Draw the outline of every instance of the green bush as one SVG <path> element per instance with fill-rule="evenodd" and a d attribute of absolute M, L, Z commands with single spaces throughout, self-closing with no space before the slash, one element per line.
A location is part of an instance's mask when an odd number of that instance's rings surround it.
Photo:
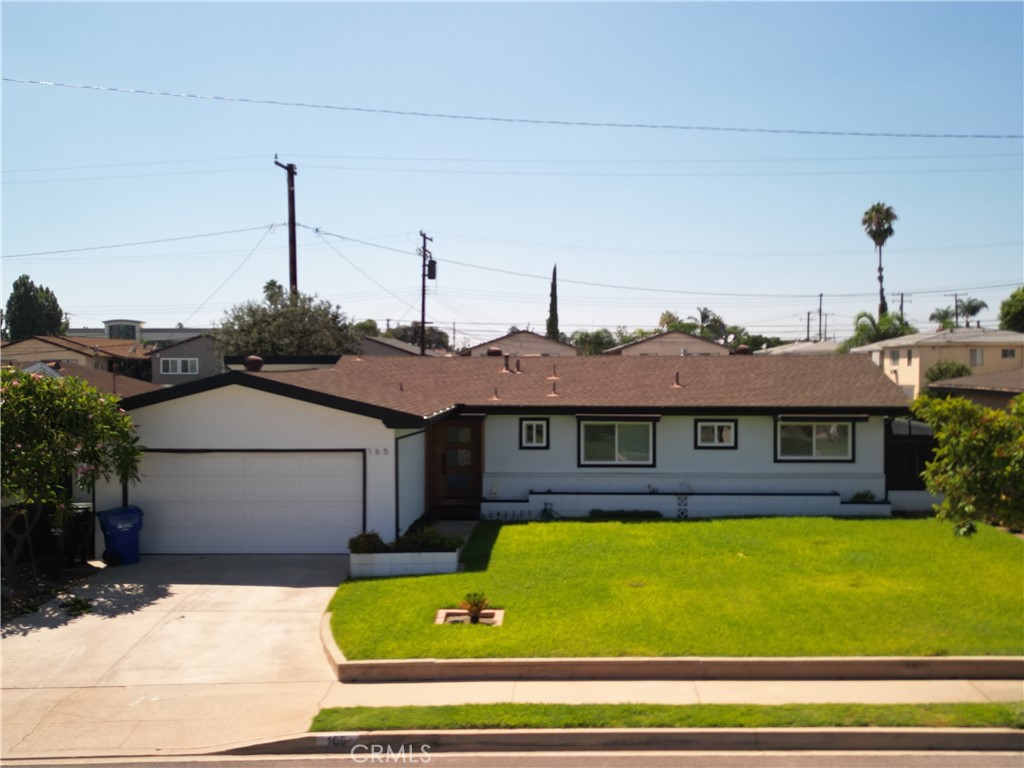
<path fill-rule="evenodd" d="M 366 554 L 386 552 L 390 551 L 390 547 L 384 542 L 376 531 L 367 531 L 350 538 L 348 544 L 350 553 L 355 554 Z"/>

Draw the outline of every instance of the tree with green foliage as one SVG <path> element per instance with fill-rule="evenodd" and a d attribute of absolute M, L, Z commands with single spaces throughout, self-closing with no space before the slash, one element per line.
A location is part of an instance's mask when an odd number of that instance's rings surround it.
<path fill-rule="evenodd" d="M 1024 286 L 1016 288 L 1002 303 L 999 316 L 999 329 L 1020 332 L 1024 333 Z"/>
<path fill-rule="evenodd" d="M 882 202 L 877 202 L 868 209 L 862 216 L 862 225 L 867 235 L 874 243 L 878 254 L 878 280 L 880 288 L 880 297 L 878 311 L 878 317 L 888 314 L 888 307 L 884 292 L 882 257 L 883 246 L 894 233 L 893 224 L 898 218 L 893 209 Z"/>
<path fill-rule="evenodd" d="M 619 343 L 613 333 L 606 328 L 602 328 L 592 331 L 578 330 L 572 333 L 569 338 L 570 343 L 579 348 L 584 355 L 597 355 L 615 346 Z"/>
<path fill-rule="evenodd" d="M 420 324 L 417 320 L 406 326 L 397 326 L 387 331 L 384 335 L 419 347 L 420 341 Z M 426 349 L 445 351 L 450 351 L 450 341 L 447 333 L 429 324 L 424 335 Z"/>
<path fill-rule="evenodd" d="M 358 339 L 341 308 L 310 295 L 289 293 L 274 279 L 264 285 L 264 302 L 252 301 L 237 305 L 228 310 L 214 336 L 218 352 L 223 355 L 295 356 L 311 355 L 356 354 L 360 348 Z"/>
<path fill-rule="evenodd" d="M 22 274 L 13 284 L 12 291 L 7 301 L 3 319 L 3 338 L 11 340 L 19 340 L 38 335 L 64 335 L 67 331 L 67 323 L 65 315 L 54 293 L 48 287 L 35 285 L 27 274 Z"/>
<path fill-rule="evenodd" d="M 554 266 L 552 274 L 550 293 L 549 312 L 546 328 L 546 337 L 553 340 L 561 341 L 562 337 L 559 331 L 557 292 L 557 265 Z"/>
<path fill-rule="evenodd" d="M 854 348 L 893 338 L 917 333 L 917 329 L 900 315 L 885 313 L 877 318 L 869 312 L 863 311 L 856 315 L 854 322 L 854 334 L 840 345 L 839 352 L 844 353 Z"/>
<path fill-rule="evenodd" d="M 954 309 L 948 306 L 943 308 L 936 308 L 929 317 L 929 321 L 937 323 L 939 330 L 948 330 L 954 327 Z"/>
<path fill-rule="evenodd" d="M 381 336 L 377 322 L 371 318 L 352 324 L 352 331 L 360 338 L 368 336 L 373 337 Z"/>
<path fill-rule="evenodd" d="M 971 375 L 973 370 L 964 363 L 951 360 L 943 360 L 927 369 L 925 373 L 925 379 L 930 383 Z"/>
<path fill-rule="evenodd" d="M 982 300 L 971 297 L 957 300 L 957 313 L 964 318 L 966 327 L 970 325 L 970 319 L 978 315 L 984 309 L 988 308 L 987 303 Z"/>
<path fill-rule="evenodd" d="M 934 506 L 939 518 L 952 522 L 958 535 L 970 535 L 979 522 L 1006 526 L 1017 531 L 1024 527 L 1024 394 L 1014 397 L 1008 410 L 984 408 L 962 397 L 940 398 L 922 394 L 912 405 L 913 416 L 931 425 L 937 443 L 933 460 L 928 462 L 923 476 L 928 490 L 943 500 Z"/>
<path fill-rule="evenodd" d="M 3 439 L 0 445 L 3 466 L 2 493 L 6 500 L 47 511 L 55 528 L 62 528 L 68 516 L 75 485 L 91 493 L 98 481 L 115 477 L 122 483 L 137 480 L 141 452 L 130 416 L 118 406 L 119 397 L 101 393 L 83 380 L 73 376 L 53 377 L 5 368 L 0 373 L 0 391 Z"/>

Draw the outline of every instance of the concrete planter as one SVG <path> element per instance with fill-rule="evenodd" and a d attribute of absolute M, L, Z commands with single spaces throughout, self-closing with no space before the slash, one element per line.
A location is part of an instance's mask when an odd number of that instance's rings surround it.
<path fill-rule="evenodd" d="M 350 574 L 352 578 L 368 578 L 453 573 L 457 572 L 459 551 L 446 552 L 398 552 L 350 554 Z"/>

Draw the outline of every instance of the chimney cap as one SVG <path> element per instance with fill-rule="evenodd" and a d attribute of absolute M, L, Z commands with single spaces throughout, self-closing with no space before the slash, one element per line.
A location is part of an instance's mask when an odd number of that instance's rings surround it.
<path fill-rule="evenodd" d="M 262 369 L 264 361 L 259 355 L 249 355 L 244 359 L 243 364 L 246 371 L 259 371 Z"/>

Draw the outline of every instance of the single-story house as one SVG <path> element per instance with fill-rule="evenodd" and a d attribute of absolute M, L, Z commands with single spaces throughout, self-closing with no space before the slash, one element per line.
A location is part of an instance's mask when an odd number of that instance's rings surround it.
<path fill-rule="evenodd" d="M 364 335 L 361 340 L 360 349 L 362 355 L 385 356 L 421 356 L 421 351 L 419 345 L 406 342 L 386 336 L 374 336 Z M 426 349 L 426 356 L 442 356 L 448 353 L 442 350 Z"/>
<path fill-rule="evenodd" d="M 942 396 L 961 396 L 987 408 L 1006 409 L 1013 398 L 1024 393 L 1024 367 L 1016 369 L 973 375 L 938 381 L 930 384 L 928 388 L 930 393 Z"/>
<path fill-rule="evenodd" d="M 0 355 L 4 364 L 22 368 L 36 362 L 63 364 L 74 364 L 99 370 L 113 372 L 148 381 L 151 377 L 150 349 L 141 342 L 130 339 L 102 338 L 79 338 L 67 336 L 35 336 L 5 343 L 0 348 Z"/>
<path fill-rule="evenodd" d="M 506 335 L 487 342 L 470 347 L 460 352 L 462 356 L 478 357 L 510 355 L 516 357 L 539 356 L 550 357 L 579 356 L 580 350 L 574 345 L 551 339 L 531 331 L 515 331 Z"/>
<path fill-rule="evenodd" d="M 820 340 L 805 340 L 788 343 L 773 347 L 767 347 L 755 350 L 753 354 L 774 356 L 795 354 L 808 355 L 832 355 L 837 354 L 840 346 L 837 342 L 825 339 Z"/>
<path fill-rule="evenodd" d="M 159 385 L 144 381 L 135 378 L 72 363 L 57 363 L 51 364 L 38 362 L 23 368 L 28 373 L 38 373 L 52 377 L 65 377 L 70 376 L 81 379 L 103 393 L 116 395 L 123 398 L 159 390 Z"/>
<path fill-rule="evenodd" d="M 612 356 L 650 356 L 654 355 L 665 356 L 709 355 L 722 356 L 731 354 L 728 347 L 696 336 L 678 331 L 670 330 L 636 340 L 605 350 L 602 354 Z"/>
<path fill-rule="evenodd" d="M 927 332 L 898 337 L 855 348 L 850 352 L 867 354 L 893 381 L 903 387 L 909 397 L 916 397 L 927 384 L 926 372 L 935 364 L 946 361 L 958 362 L 969 366 L 975 375 L 1010 370 L 1024 371 L 1024 333 L 978 327 L 961 327 L 952 329 Z"/>
<path fill-rule="evenodd" d="M 907 399 L 865 356 L 759 358 L 754 356 L 621 358 L 596 356 L 561 358 L 344 357 L 332 368 L 291 371 L 235 371 L 124 400 L 146 450 L 141 466 L 141 482 L 127 488 L 127 499 L 146 513 L 140 544 L 144 553 L 345 552 L 351 535 L 372 529 L 391 539 L 422 515 L 505 519 L 586 516 L 593 510 L 656 510 L 669 517 L 796 514 L 841 515 L 890 514 L 885 467 L 887 423 L 907 412 Z M 122 504 L 120 487 L 98 492 L 99 506 Z"/>

